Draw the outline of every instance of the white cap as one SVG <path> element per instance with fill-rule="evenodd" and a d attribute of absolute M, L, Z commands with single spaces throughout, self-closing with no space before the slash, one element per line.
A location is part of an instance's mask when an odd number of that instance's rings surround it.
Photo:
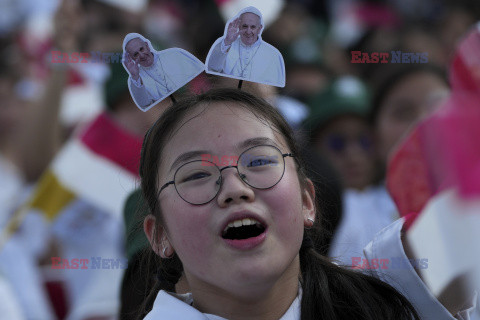
<path fill-rule="evenodd" d="M 152 45 L 150 41 L 139 33 L 130 33 L 126 35 L 123 42 L 123 51 L 126 52 L 126 45 L 132 40 L 136 38 L 139 38 L 148 44 L 149 47 L 151 52 L 154 52 L 155 50 Z"/>
<path fill-rule="evenodd" d="M 256 15 L 260 18 L 260 23 L 263 27 L 264 26 L 262 12 L 261 14 L 260 10 L 255 7 L 251 6 L 250 6 L 241 10 L 239 14 L 238 13 L 239 18 L 242 14 L 247 13 L 252 13 Z"/>

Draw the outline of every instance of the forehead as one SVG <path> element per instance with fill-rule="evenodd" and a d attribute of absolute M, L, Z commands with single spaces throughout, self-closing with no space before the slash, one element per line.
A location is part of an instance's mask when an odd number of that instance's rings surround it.
<path fill-rule="evenodd" d="M 142 46 L 147 46 L 146 42 L 143 41 L 139 38 L 135 38 L 131 40 L 126 44 L 126 50 L 132 52 L 139 50 Z"/>
<path fill-rule="evenodd" d="M 281 149 L 286 149 L 286 144 L 280 134 L 275 132 L 272 125 L 260 119 L 248 109 L 235 103 L 221 103 L 214 103 L 199 105 L 180 122 L 165 146 L 161 156 L 162 161 L 161 165 L 162 171 L 168 170 L 177 157 L 182 153 L 200 150 L 213 154 L 226 155 L 238 155 L 245 150 L 240 150 L 239 145 L 246 140 L 260 137 L 271 139 L 275 145 Z"/>
<path fill-rule="evenodd" d="M 241 22 L 242 24 L 255 25 L 260 25 L 260 17 L 255 14 L 248 12 L 247 13 L 243 13 L 240 17 Z"/>

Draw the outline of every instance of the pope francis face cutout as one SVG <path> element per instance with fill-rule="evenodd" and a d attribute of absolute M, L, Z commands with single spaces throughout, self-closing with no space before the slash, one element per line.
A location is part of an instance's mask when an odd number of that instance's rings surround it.
<path fill-rule="evenodd" d="M 260 11 L 254 7 L 247 7 L 242 10 L 233 18 L 226 23 L 224 35 L 215 41 L 210 50 L 206 59 L 207 73 L 219 75 L 236 79 L 266 84 L 279 87 L 285 87 L 285 67 L 283 58 L 281 54 L 276 48 L 262 40 L 261 36 L 264 26 L 262 15 Z"/>
<path fill-rule="evenodd" d="M 169 96 L 204 71 L 205 67 L 203 63 L 187 51 L 179 48 L 172 48 L 160 51 L 156 51 L 149 40 L 137 33 L 128 33 L 124 39 L 123 46 L 123 57 L 122 64 L 129 75 L 128 82 L 128 86 L 133 100 L 140 110 L 146 111 Z"/>

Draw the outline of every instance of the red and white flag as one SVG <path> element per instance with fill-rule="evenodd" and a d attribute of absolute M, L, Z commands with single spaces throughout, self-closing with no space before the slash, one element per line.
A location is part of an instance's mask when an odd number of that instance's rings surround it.
<path fill-rule="evenodd" d="M 416 256 L 429 259 L 429 270 L 422 270 L 422 276 L 434 294 L 438 295 L 455 277 L 474 267 L 478 261 L 480 251 L 474 240 L 480 229 L 480 35 L 480 22 L 472 30 L 459 45 L 450 68 L 450 79 L 452 90 L 449 99 L 430 117 L 418 125 L 402 144 L 390 162 L 387 174 L 387 186 L 402 216 L 406 217 L 407 238 Z"/>

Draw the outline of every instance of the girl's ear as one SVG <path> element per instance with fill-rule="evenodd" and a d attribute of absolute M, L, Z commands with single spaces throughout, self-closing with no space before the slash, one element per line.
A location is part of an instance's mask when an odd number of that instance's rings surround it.
<path fill-rule="evenodd" d="M 149 241 L 152 248 L 155 253 L 163 258 L 169 258 L 174 254 L 174 250 L 167 236 L 166 230 L 162 227 L 156 228 L 156 219 L 151 213 L 145 217 L 144 222 L 144 231 Z"/>
<path fill-rule="evenodd" d="M 315 202 L 315 189 L 313 184 L 311 180 L 307 178 L 306 180 L 305 187 L 302 193 L 302 210 L 304 218 L 304 223 L 305 227 L 312 227 L 315 220 L 316 213 Z"/>

